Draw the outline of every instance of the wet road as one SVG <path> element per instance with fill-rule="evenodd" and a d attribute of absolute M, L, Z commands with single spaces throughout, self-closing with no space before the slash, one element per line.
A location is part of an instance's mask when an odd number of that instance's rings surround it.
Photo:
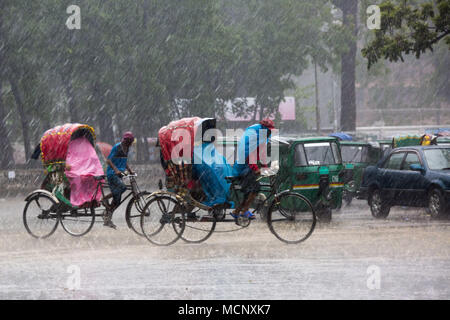
<path fill-rule="evenodd" d="M 21 198 L 0 199 L 0 299 L 236 299 L 450 299 L 450 220 L 434 221 L 421 209 L 393 209 L 388 219 L 382 221 L 373 219 L 365 202 L 358 201 L 334 214 L 332 224 L 318 225 L 312 236 L 303 244 L 291 246 L 283 244 L 272 235 L 265 224 L 257 221 L 248 228 L 234 233 L 216 233 L 204 244 L 186 244 L 181 241 L 170 247 L 156 247 L 126 228 L 122 210 L 114 215 L 118 230 L 107 229 L 98 223 L 89 234 L 81 238 L 72 238 L 59 227 L 53 236 L 45 240 L 35 240 L 26 233 L 22 223 L 23 202 Z M 222 232 L 232 224 L 217 226 Z"/>

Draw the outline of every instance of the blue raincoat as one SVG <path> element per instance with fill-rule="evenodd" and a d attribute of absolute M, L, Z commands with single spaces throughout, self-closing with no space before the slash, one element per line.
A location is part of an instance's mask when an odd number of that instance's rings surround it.
<path fill-rule="evenodd" d="M 225 157 L 216 150 L 213 143 L 208 142 L 198 146 L 194 147 L 193 155 L 194 159 L 193 170 L 193 178 L 199 181 L 206 196 L 206 200 L 202 204 L 209 206 L 226 203 L 229 195 L 230 184 L 224 178 L 232 175 L 231 167 L 227 162 Z"/>

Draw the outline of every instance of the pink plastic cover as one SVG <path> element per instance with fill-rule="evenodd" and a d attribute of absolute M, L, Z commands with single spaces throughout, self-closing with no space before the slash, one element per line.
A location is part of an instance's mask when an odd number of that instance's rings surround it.
<path fill-rule="evenodd" d="M 70 201 L 72 205 L 79 206 L 91 201 L 95 193 L 98 182 L 92 177 L 104 175 L 103 169 L 93 146 L 85 137 L 81 137 L 74 140 L 70 141 L 66 159 L 66 164 L 70 170 L 66 170 L 66 175 L 70 183 L 71 191 Z M 102 195 L 100 189 L 97 193 L 95 200 L 99 201 Z"/>

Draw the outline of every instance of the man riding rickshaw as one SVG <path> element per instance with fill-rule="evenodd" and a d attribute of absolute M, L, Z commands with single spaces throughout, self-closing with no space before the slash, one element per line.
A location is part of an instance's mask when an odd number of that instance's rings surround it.
<path fill-rule="evenodd" d="M 69 123 L 47 130 L 44 134 L 34 152 L 32 158 L 37 159 L 41 157 L 46 172 L 46 176 L 40 189 L 34 191 L 25 198 L 26 204 L 23 215 L 24 225 L 28 232 L 36 238 L 45 238 L 53 234 L 60 222 L 65 231 L 74 236 L 81 236 L 89 232 L 94 224 L 96 215 L 103 217 L 107 226 L 114 226 L 110 221 L 111 212 L 118 206 L 117 199 L 123 191 L 128 190 L 132 191 L 118 203 L 123 203 L 127 198 L 131 197 L 126 210 L 126 220 L 129 227 L 139 234 L 140 233 L 133 221 L 140 217 L 144 203 L 144 197 L 150 193 L 140 191 L 132 174 L 128 175 L 131 185 L 122 185 L 111 183 L 112 195 L 105 195 L 104 190 L 109 187 L 105 182 L 104 171 L 95 147 L 95 132 L 93 128 L 87 125 Z M 110 171 L 122 175 L 127 166 L 125 148 L 133 143 L 126 135 L 123 146 L 120 142 L 111 152 L 108 162 Z M 110 206 L 106 199 L 114 196 L 115 200 Z M 101 210 L 102 214 L 96 214 L 96 209 Z M 122 153 L 117 152 L 120 145 Z M 138 213 L 132 213 L 135 208 Z"/>

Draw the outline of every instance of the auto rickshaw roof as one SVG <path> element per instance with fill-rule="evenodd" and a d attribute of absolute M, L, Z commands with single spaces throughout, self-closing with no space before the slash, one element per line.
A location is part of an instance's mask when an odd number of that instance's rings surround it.
<path fill-rule="evenodd" d="M 340 145 L 358 146 L 369 146 L 374 145 L 368 142 L 360 141 L 340 141 Z"/>
<path fill-rule="evenodd" d="M 322 136 L 314 137 L 288 137 L 281 136 L 277 137 L 274 137 L 269 140 L 274 141 L 276 141 L 280 143 L 285 144 L 304 143 L 325 142 L 334 142 L 338 140 L 337 138 L 333 137 Z"/>

